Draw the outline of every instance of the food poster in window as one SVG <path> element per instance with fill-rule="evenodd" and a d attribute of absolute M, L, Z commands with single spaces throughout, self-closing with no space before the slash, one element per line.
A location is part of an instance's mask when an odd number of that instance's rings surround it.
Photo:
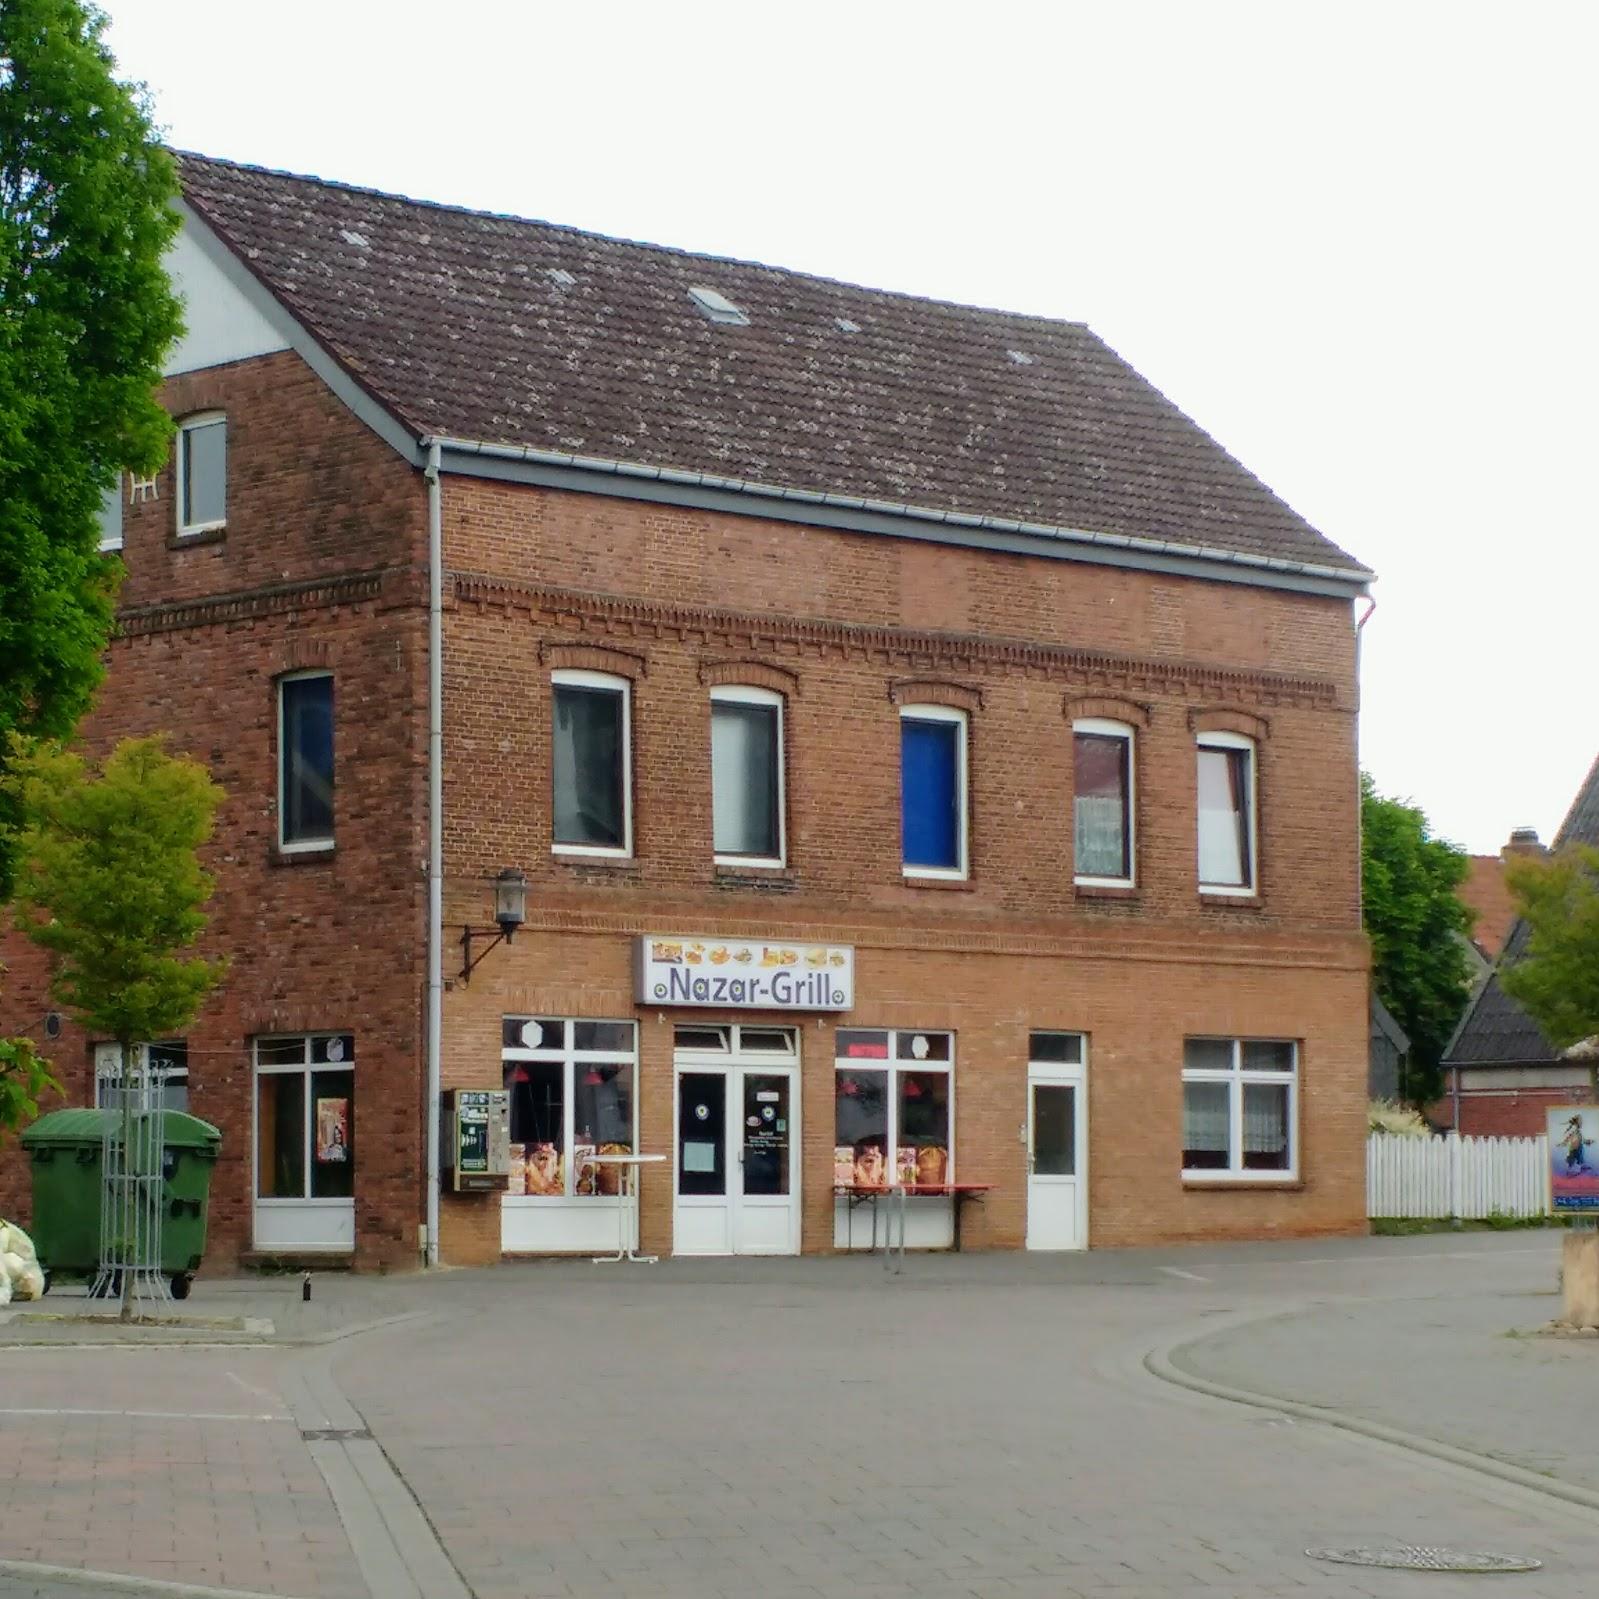
<path fill-rule="evenodd" d="M 563 1155 L 558 1143 L 552 1140 L 536 1140 L 528 1145 L 524 1166 L 524 1191 L 526 1195 L 547 1197 L 565 1194 L 565 1171 Z"/>
<path fill-rule="evenodd" d="M 948 1181 L 948 1149 L 941 1143 L 925 1143 L 915 1147 L 914 1172 L 913 1182 L 919 1187 L 943 1187 Z"/>
<path fill-rule="evenodd" d="M 916 1146 L 901 1143 L 896 1150 L 895 1174 L 897 1183 L 908 1186 L 916 1184 L 917 1158 Z"/>
<path fill-rule="evenodd" d="M 614 1197 L 625 1189 L 625 1167 L 610 1161 L 596 1161 L 594 1157 L 626 1156 L 632 1154 L 632 1067 L 630 1063 L 581 1063 L 574 1065 L 574 1146 L 575 1192 L 580 1195 Z"/>
<path fill-rule="evenodd" d="M 1552 1107 L 1547 1113 L 1552 1210 L 1562 1213 L 1599 1213 L 1599 1105 Z"/>
<path fill-rule="evenodd" d="M 510 1143 L 507 1148 L 508 1160 L 508 1178 L 506 1191 L 508 1195 L 521 1196 L 526 1194 L 526 1146 L 519 1143 Z"/>
<path fill-rule="evenodd" d="M 345 1163 L 349 1157 L 349 1118 L 350 1102 L 347 1097 L 318 1097 L 315 1102 L 315 1159 L 322 1164 Z"/>
<path fill-rule="evenodd" d="M 888 1116 L 888 1071 L 847 1067 L 841 1064 L 835 1078 L 835 1183 L 868 1189 L 886 1187 L 889 1180 Z"/>

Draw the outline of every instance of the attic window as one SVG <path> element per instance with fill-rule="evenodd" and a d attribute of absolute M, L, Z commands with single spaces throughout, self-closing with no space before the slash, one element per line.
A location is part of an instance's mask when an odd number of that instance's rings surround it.
<path fill-rule="evenodd" d="M 576 280 L 573 274 L 563 268 L 550 268 L 545 270 L 549 279 L 558 286 L 563 288 L 575 285 Z"/>
<path fill-rule="evenodd" d="M 835 319 L 835 324 L 839 331 L 849 334 L 861 332 L 861 326 L 852 320 L 847 318 L 840 317 Z"/>
<path fill-rule="evenodd" d="M 689 286 L 687 293 L 698 309 L 711 321 L 727 325 L 744 326 L 749 325 L 750 319 L 742 309 L 713 288 L 701 285 Z"/>
<path fill-rule="evenodd" d="M 1022 351 L 1012 349 L 1007 351 L 1007 356 L 1013 364 L 1025 366 L 1036 364 L 1036 358 L 1032 355 Z"/>
<path fill-rule="evenodd" d="M 370 247 L 368 239 L 357 231 L 340 228 L 340 234 L 345 243 L 355 247 L 365 249 Z"/>

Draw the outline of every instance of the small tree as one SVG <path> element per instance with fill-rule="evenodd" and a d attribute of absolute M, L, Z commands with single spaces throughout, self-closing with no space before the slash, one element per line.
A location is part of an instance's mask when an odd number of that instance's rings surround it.
<path fill-rule="evenodd" d="M 30 1040 L 23 1038 L 0 1038 L 0 1138 L 37 1117 L 40 1098 L 47 1092 L 60 1092 L 60 1085 L 51 1075 L 47 1065 L 37 1054 Z"/>
<path fill-rule="evenodd" d="M 1409 1036 L 1412 1045 L 1399 1087 L 1402 1100 L 1419 1107 L 1435 1101 L 1442 1089 L 1440 1061 L 1468 998 L 1470 969 L 1465 942 L 1474 918 L 1455 892 L 1470 872 L 1466 855 L 1454 845 L 1433 836 L 1427 817 L 1417 806 L 1379 795 L 1370 776 L 1361 774 L 1364 924 L 1372 947 L 1372 979 L 1381 1000 Z"/>
<path fill-rule="evenodd" d="M 200 867 L 196 851 L 210 838 L 221 792 L 200 764 L 167 754 L 162 736 L 122 741 L 95 774 L 77 754 L 52 747 L 13 748 L 12 777 L 24 825 L 17 839 L 15 899 L 17 922 L 27 936 L 57 958 L 51 992 L 89 1031 L 110 1036 L 120 1045 L 124 1152 L 132 1148 L 133 1063 L 137 1045 L 186 1029 L 227 964 L 188 953 L 204 928 L 213 881 Z M 131 1317 L 131 1272 L 122 1272 L 123 1319 Z"/>
<path fill-rule="evenodd" d="M 1507 864 L 1506 881 L 1529 933 L 1525 954 L 1500 970 L 1501 987 L 1527 1011 L 1554 1050 L 1561 1051 L 1599 1033 L 1599 848 L 1575 844 L 1552 857 L 1519 856 Z M 1589 1056 L 1590 1097 L 1599 1103 L 1599 1059 Z"/>
<path fill-rule="evenodd" d="M 181 327 L 181 309 L 164 271 L 163 256 L 177 229 L 175 167 L 154 129 L 143 92 L 117 80 L 100 10 L 79 0 L 4 0 L 0 5 L 0 767 L 6 762 L 8 733 L 64 740 L 84 712 L 101 677 L 121 565 L 97 552 L 100 502 L 122 470 L 153 473 L 166 459 L 171 423 L 155 397 L 166 352 Z M 9 879 L 8 839 L 0 835 L 0 902 Z"/>

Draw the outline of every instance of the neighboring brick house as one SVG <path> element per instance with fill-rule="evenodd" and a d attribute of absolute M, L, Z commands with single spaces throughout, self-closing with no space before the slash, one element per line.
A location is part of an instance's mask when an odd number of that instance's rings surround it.
<path fill-rule="evenodd" d="M 213 1226 L 219 1254 L 353 1253 L 360 1262 L 415 1262 L 429 1223 L 429 1089 L 509 1087 L 516 1168 L 510 1194 L 443 1195 L 434 1241 L 446 1261 L 604 1248 L 617 1238 L 616 1172 L 589 1156 L 644 1151 L 642 1243 L 661 1252 L 786 1252 L 860 1244 L 872 1218 L 835 1190 L 883 1180 L 993 1185 L 963 1223 L 968 1244 L 1047 1248 L 1356 1231 L 1363 1227 L 1367 955 L 1359 914 L 1354 606 L 1371 574 L 1319 535 L 1084 327 L 925 300 L 184 156 L 185 226 L 172 260 L 190 310 L 164 398 L 181 425 L 173 467 L 122 495 L 123 619 L 87 744 L 162 727 L 212 768 L 228 795 L 209 861 L 219 884 L 209 945 L 235 957 L 228 983 L 166 1059 L 186 1063 L 188 1104 L 224 1129 Z M 8 1021 L 46 1007 L 39 960 L 9 941 Z M 526 874 L 526 924 L 490 947 L 496 877 Z M 952 1200 L 938 1192 L 910 1200 L 910 1242 L 948 1243 Z M 93 1042 L 69 1028 L 56 1054 L 75 1100 L 93 1094 Z M 430 808 L 430 705 L 438 704 L 440 808 Z M 18 1203 L 16 1167 L 0 1177 L 0 1205 Z"/>
<path fill-rule="evenodd" d="M 1457 892 L 1462 902 L 1476 914 L 1470 939 L 1483 961 L 1490 966 L 1500 955 L 1516 918 L 1515 905 L 1504 876 L 1505 863 L 1518 853 L 1542 853 L 1542 847 L 1534 828 L 1515 828 L 1498 855 L 1469 856 L 1469 875 Z"/>
<path fill-rule="evenodd" d="M 1431 1113 L 1449 1112 L 1449 1121 L 1461 1134 L 1526 1136 L 1545 1133 L 1547 1108 L 1588 1099 L 1590 1074 L 1586 1064 L 1561 1059 L 1532 1019 L 1502 990 L 1496 966 L 1473 1000 L 1445 1055 L 1445 1098 Z M 1552 848 L 1557 851 L 1570 844 L 1599 845 L 1599 764 L 1596 760 L 1556 835 Z M 1497 964 L 1514 963 L 1526 950 L 1530 934 L 1524 921 L 1514 919 Z M 1532 829 L 1516 829 L 1503 853 L 1506 857 L 1519 852 L 1543 852 Z"/>

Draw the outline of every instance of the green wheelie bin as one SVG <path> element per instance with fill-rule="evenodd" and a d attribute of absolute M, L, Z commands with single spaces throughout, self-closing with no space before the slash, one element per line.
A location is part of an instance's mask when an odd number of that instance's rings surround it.
<path fill-rule="evenodd" d="M 121 1132 L 122 1110 L 75 1108 L 47 1113 L 22 1133 L 20 1141 L 30 1157 L 33 1182 L 33 1241 L 47 1278 L 60 1274 L 93 1277 L 99 1262 L 102 1148 L 108 1124 L 114 1138 Z M 174 1298 L 186 1298 L 205 1249 L 210 1179 L 222 1139 L 218 1128 L 184 1112 L 164 1111 L 161 1270 L 170 1277 Z M 139 1110 L 134 1119 L 141 1122 L 153 1113 Z M 135 1128 L 134 1149 L 145 1142 Z"/>

